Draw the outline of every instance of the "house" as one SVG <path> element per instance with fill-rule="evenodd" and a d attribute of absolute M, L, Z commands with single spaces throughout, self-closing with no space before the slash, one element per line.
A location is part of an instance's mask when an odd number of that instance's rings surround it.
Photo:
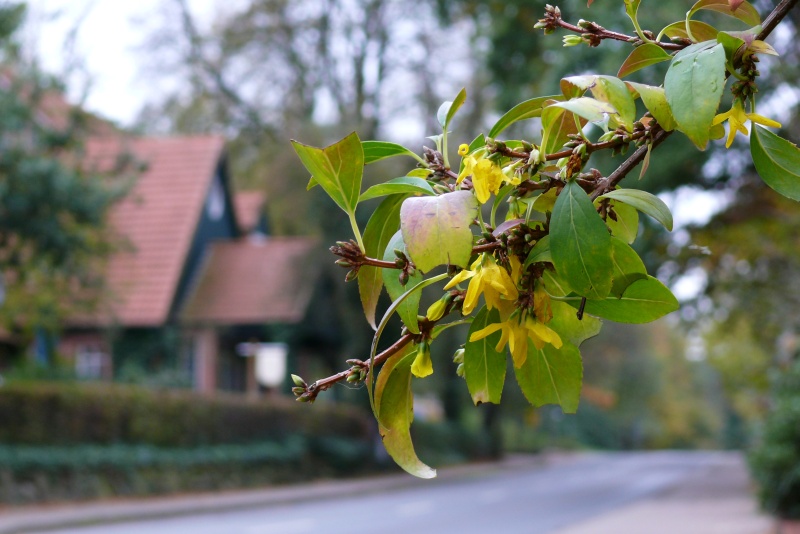
<path fill-rule="evenodd" d="M 223 138 L 212 136 L 124 138 L 118 136 L 92 139 L 87 143 L 85 160 L 90 169 L 107 172 L 122 158 L 131 157 L 144 164 L 128 196 L 111 210 L 109 224 L 124 242 L 123 248 L 112 256 L 106 268 L 107 297 L 93 314 L 70 317 L 59 343 L 59 352 L 74 361 L 77 374 L 87 377 L 108 378 L 136 369 L 147 374 L 167 369 L 182 372 L 195 389 L 208 393 L 218 389 L 253 391 L 256 387 L 252 360 L 237 354 L 236 347 L 243 343 L 276 341 L 282 327 L 302 322 L 311 294 L 315 276 L 314 262 L 308 260 L 315 243 L 311 239 L 268 237 L 263 209 L 263 196 L 255 192 L 232 196 Z"/>

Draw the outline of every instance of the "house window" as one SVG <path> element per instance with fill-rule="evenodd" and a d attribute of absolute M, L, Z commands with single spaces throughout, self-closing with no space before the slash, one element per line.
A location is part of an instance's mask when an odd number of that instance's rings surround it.
<path fill-rule="evenodd" d="M 111 366 L 111 362 L 109 354 L 103 351 L 98 345 L 90 344 L 77 346 L 75 357 L 75 370 L 77 378 L 86 379 L 100 379 L 110 376 Z"/>
<path fill-rule="evenodd" d="M 215 177 L 210 188 L 207 200 L 207 213 L 209 218 L 213 221 L 217 221 L 221 219 L 225 212 L 225 193 L 222 186 L 219 177 Z"/>

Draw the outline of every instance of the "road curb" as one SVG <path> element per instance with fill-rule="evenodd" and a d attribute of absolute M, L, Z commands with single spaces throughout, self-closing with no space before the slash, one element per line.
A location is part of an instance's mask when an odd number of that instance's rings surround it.
<path fill-rule="evenodd" d="M 431 481 L 422 481 L 404 473 L 346 480 L 330 480 L 287 486 L 279 486 L 261 489 L 135 499 L 98 501 L 87 503 L 61 503 L 53 505 L 38 505 L 0 511 L 0 534 L 22 534 L 28 532 L 92 525 L 230 511 L 267 506 L 278 506 L 304 501 L 328 499 L 369 494 L 373 492 L 404 488 L 416 485 L 446 483 L 460 478 L 484 475 L 505 470 L 530 469 L 547 465 L 551 459 L 545 456 L 512 456 L 500 461 L 449 467 L 439 470 L 439 476 Z"/>

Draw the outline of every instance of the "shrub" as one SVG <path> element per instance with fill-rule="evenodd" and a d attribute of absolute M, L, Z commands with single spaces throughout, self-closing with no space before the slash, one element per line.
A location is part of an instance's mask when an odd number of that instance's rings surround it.
<path fill-rule="evenodd" d="M 777 390 L 774 408 L 766 420 L 762 443 L 750 454 L 750 464 L 753 475 L 760 487 L 759 494 L 764 509 L 781 517 L 795 519 L 800 518 L 800 363 L 783 376 Z"/>
<path fill-rule="evenodd" d="M 155 391 L 126 386 L 104 384 L 18 383 L 0 388 L 0 443 L 42 446 L 61 446 L 83 444 L 145 444 L 161 447 L 187 448 L 208 445 L 279 441 L 291 435 L 355 439 L 365 441 L 372 440 L 371 422 L 361 411 L 349 406 L 319 406 L 312 410 L 284 398 L 255 401 L 238 396 L 220 394 L 213 397 L 205 397 L 188 391 Z"/>
<path fill-rule="evenodd" d="M 312 410 L 284 398 L 254 401 L 232 395 L 202 396 L 186 391 L 156 391 L 110 384 L 16 383 L 0 388 L 0 502 L 12 503 L 94 498 L 116 495 L 141 495 L 244 487 L 358 473 L 377 467 L 374 461 L 374 431 L 366 414 L 354 407 L 326 405 Z"/>

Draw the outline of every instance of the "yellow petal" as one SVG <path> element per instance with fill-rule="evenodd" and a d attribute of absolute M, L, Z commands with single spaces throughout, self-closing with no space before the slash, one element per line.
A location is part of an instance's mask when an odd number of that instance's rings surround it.
<path fill-rule="evenodd" d="M 492 323 L 484 328 L 472 333 L 469 339 L 470 342 L 476 341 L 484 338 L 503 328 L 503 323 Z"/>
<path fill-rule="evenodd" d="M 488 201 L 490 197 L 490 193 L 486 183 L 485 179 L 479 178 L 477 174 L 473 174 L 473 186 L 477 199 L 479 203 L 483 204 Z"/>
<path fill-rule="evenodd" d="M 733 125 L 729 125 L 729 129 L 727 137 L 725 146 L 729 149 L 732 144 L 736 133 L 736 129 Z"/>
<path fill-rule="evenodd" d="M 466 176 L 473 174 L 473 170 L 475 166 L 476 162 L 475 158 L 472 156 L 467 156 L 464 160 L 464 165 L 462 170 L 458 176 L 456 183 L 460 184 Z"/>
<path fill-rule="evenodd" d="M 502 335 L 495 348 L 496 352 L 501 352 L 509 341 L 510 333 L 511 331 L 507 323 L 502 323 L 503 326 L 502 331 Z"/>
<path fill-rule="evenodd" d="M 476 274 L 475 271 L 464 269 L 458 273 L 444 286 L 444 290 L 450 289 L 456 285 L 472 277 Z"/>
<path fill-rule="evenodd" d="M 751 113 L 746 115 L 752 122 L 775 128 L 780 128 L 782 125 L 778 122 L 758 114 Z"/>
<path fill-rule="evenodd" d="M 515 367 L 518 368 L 524 364 L 527 358 L 527 343 L 528 337 L 525 329 L 518 325 L 511 328 L 509 347 Z"/>
<path fill-rule="evenodd" d="M 416 377 L 423 378 L 433 374 L 433 367 L 429 348 L 420 348 L 414 361 L 412 364 L 411 371 Z"/>
<path fill-rule="evenodd" d="M 732 109 L 727 112 L 720 114 L 716 115 L 712 121 L 711 125 L 714 126 L 720 124 L 729 118 L 733 110 L 734 109 Z"/>
<path fill-rule="evenodd" d="M 480 273 L 471 280 L 467 290 L 462 308 L 463 315 L 468 315 L 473 311 L 477 304 L 479 299 L 482 287 Z"/>

